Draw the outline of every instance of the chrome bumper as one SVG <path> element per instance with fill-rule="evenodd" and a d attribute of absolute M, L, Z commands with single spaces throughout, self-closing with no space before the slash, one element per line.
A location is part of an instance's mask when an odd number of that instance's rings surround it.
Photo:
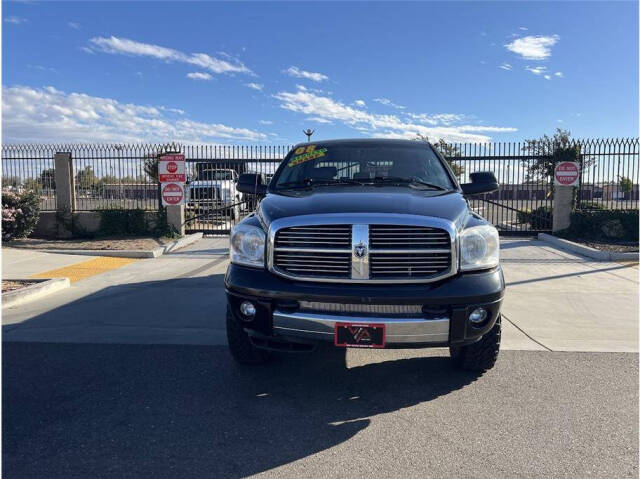
<path fill-rule="evenodd" d="M 348 316 L 300 312 L 288 313 L 276 310 L 273 314 L 273 330 L 275 335 L 333 342 L 334 334 L 334 326 L 336 322 L 348 322 L 385 324 L 386 334 L 386 343 L 390 344 L 403 343 L 444 343 L 449 341 L 449 318 L 426 319 L 422 317 L 400 318 L 357 316 Z"/>

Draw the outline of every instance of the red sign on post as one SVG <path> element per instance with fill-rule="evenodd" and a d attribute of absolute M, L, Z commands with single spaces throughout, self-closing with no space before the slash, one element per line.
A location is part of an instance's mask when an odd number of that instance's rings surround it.
<path fill-rule="evenodd" d="M 578 184 L 579 174 L 579 167 L 578 163 L 574 162 L 562 162 L 556 165 L 554 174 L 555 184 L 563 186 L 575 186 Z"/>
<path fill-rule="evenodd" d="M 167 183 L 162 185 L 162 200 L 163 206 L 174 205 L 178 205 L 183 204 L 184 198 L 184 188 L 182 184 L 176 183 Z"/>
<path fill-rule="evenodd" d="M 185 161 L 185 156 L 182 154 L 168 154 L 160 157 L 158 164 L 158 170 L 159 180 L 162 183 L 177 182 L 186 182 Z"/>

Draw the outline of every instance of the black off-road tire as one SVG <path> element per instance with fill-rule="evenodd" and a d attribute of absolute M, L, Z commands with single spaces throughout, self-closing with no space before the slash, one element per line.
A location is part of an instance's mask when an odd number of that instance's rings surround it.
<path fill-rule="evenodd" d="M 260 349 L 251 344 L 249 337 L 240 324 L 233 318 L 229 307 L 227 307 L 226 324 L 226 329 L 229 348 L 232 356 L 238 363 L 248 365 L 254 365 L 261 364 L 269 360 L 271 355 L 268 351 Z"/>
<path fill-rule="evenodd" d="M 494 366 L 498 356 L 501 336 L 501 318 L 499 315 L 492 329 L 488 332 L 477 342 L 468 345 L 456 347 L 450 347 L 450 352 L 451 358 L 455 366 L 468 371 L 483 372 L 490 369 Z"/>

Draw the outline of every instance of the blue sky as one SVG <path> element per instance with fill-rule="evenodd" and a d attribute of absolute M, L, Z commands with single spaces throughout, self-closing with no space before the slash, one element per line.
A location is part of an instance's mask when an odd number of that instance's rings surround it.
<path fill-rule="evenodd" d="M 348 3 L 189 3 L 3 2 L 3 142 L 78 141 L 126 142 L 175 140 L 195 143 L 282 144 L 303 141 L 302 129 L 316 129 L 314 139 L 348 137 L 415 137 L 418 132 L 434 140 L 442 137 L 451 141 L 519 141 L 552 132 L 557 127 L 569 128 L 575 137 L 625 137 L 638 135 L 638 8 L 636 2 Z"/>

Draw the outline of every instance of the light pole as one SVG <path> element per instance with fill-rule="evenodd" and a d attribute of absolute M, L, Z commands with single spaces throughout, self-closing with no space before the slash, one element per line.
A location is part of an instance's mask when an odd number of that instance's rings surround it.
<path fill-rule="evenodd" d="M 305 131 L 304 129 L 303 132 L 307 137 L 307 141 L 310 142 L 311 137 L 315 130 L 308 129 Z"/>

